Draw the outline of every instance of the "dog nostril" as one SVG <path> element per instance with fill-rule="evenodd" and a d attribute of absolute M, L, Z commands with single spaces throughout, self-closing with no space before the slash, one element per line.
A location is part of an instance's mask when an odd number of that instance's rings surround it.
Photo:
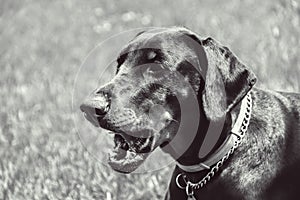
<path fill-rule="evenodd" d="M 103 116 L 108 112 L 104 109 L 95 108 L 95 114 L 98 116 Z"/>
<path fill-rule="evenodd" d="M 110 108 L 110 105 L 108 104 L 102 107 L 98 107 L 94 108 L 95 114 L 98 116 L 102 116 L 106 115 Z"/>
<path fill-rule="evenodd" d="M 91 117 L 93 116 L 98 117 L 104 117 L 109 110 L 109 106 L 103 107 L 94 107 L 89 105 L 83 104 L 80 106 L 80 110 Z"/>

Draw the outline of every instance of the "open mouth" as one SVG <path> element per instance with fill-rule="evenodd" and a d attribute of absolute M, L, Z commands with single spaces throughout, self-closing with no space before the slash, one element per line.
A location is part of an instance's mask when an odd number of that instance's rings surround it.
<path fill-rule="evenodd" d="M 114 142 L 115 146 L 114 147 L 109 154 L 109 158 L 108 162 L 109 164 L 114 170 L 125 173 L 129 173 L 133 171 L 138 168 L 147 157 L 152 150 L 153 143 L 153 136 L 146 138 L 139 138 L 131 136 L 127 134 L 121 133 L 123 134 L 115 133 L 114 138 Z"/>

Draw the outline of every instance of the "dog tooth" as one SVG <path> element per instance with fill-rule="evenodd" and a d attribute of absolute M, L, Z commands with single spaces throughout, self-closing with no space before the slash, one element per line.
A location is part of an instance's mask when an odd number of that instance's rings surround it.
<path fill-rule="evenodd" d="M 145 141 L 140 147 L 139 149 L 141 150 L 142 149 L 148 146 L 150 139 L 150 137 L 148 137 Z"/>

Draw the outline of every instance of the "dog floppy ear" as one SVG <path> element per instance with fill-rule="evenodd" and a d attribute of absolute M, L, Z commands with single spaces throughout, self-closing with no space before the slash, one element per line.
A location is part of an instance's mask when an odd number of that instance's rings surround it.
<path fill-rule="evenodd" d="M 202 43 L 207 57 L 208 63 L 207 69 L 205 77 L 205 86 L 202 95 L 203 105 L 205 113 L 208 119 L 216 120 L 222 117 L 234 107 L 238 103 L 242 100 L 242 99 L 254 85 L 256 81 L 256 77 L 252 71 L 239 61 L 237 57 L 226 47 L 222 46 L 213 39 L 212 38 L 208 38 L 204 40 L 203 39 Z"/>

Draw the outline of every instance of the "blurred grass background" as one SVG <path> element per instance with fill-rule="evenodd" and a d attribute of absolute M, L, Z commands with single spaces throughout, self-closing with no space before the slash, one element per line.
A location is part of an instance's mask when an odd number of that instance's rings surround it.
<path fill-rule="evenodd" d="M 219 1 L 215 0 L 199 1 L 191 0 L 129 1 L 121 0 L 117 1 L 101 0 L 82 1 L 60 0 L 43 1 L 23 0 L 0 0 L 0 101 L 1 105 L 0 120 L 0 199 L 109 199 L 161 199 L 164 195 L 172 166 L 153 173 L 126 175 L 117 174 L 110 169 L 101 165 L 89 155 L 78 139 L 72 118 L 71 99 L 74 79 L 77 71 L 88 52 L 100 42 L 112 35 L 133 28 L 156 26 L 185 26 L 203 36 L 211 36 L 228 46 L 240 57 L 242 61 L 251 67 L 258 76 L 260 87 L 278 90 L 299 92 L 300 58 L 300 12 L 299 1 L 293 0 L 262 1 L 254 0 Z"/>

